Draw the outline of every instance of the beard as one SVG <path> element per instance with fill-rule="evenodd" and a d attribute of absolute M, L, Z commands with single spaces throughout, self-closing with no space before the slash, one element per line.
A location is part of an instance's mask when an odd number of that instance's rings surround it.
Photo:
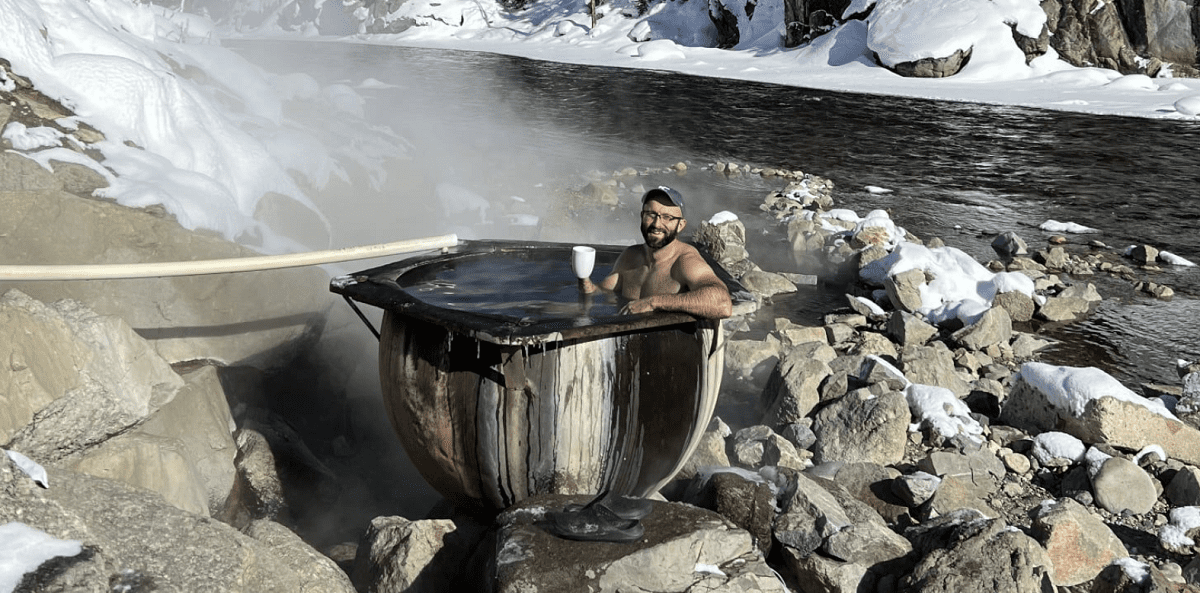
<path fill-rule="evenodd" d="M 679 232 L 678 228 L 672 230 L 662 227 L 664 234 L 661 238 L 652 238 L 650 234 L 651 226 L 643 224 L 641 228 L 641 232 L 647 246 L 653 249 L 659 249 L 665 247 L 675 240 Z"/>

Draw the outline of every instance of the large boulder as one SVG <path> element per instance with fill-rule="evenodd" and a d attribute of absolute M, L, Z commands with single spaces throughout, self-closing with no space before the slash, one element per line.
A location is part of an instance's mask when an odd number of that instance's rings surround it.
<path fill-rule="evenodd" d="M 599 545 L 595 542 L 569 540 L 557 537 L 539 526 L 548 511 L 561 511 L 567 503 L 586 503 L 586 497 L 550 495 L 527 499 L 497 517 L 492 580 L 496 593 L 528 592 L 627 591 L 698 591 L 702 590 L 786 592 L 784 585 L 767 565 L 749 534 L 715 512 L 680 503 L 655 502 L 649 515 L 640 520 L 645 535 L 639 540 L 629 543 Z"/>
<path fill-rule="evenodd" d="M 66 298 L 81 301 L 99 314 L 119 316 L 153 344 L 155 350 L 170 363 L 209 360 L 224 364 L 250 364 L 267 367 L 281 363 L 307 338 L 315 337 L 325 313 L 335 301 L 328 291 L 328 274 L 314 267 L 249 273 L 128 280 L 13 282 L 8 285 L 46 303 Z M 123 264 L 232 258 L 261 255 L 209 233 L 186 230 L 174 220 L 150 210 L 132 209 L 109 202 L 79 197 L 63 190 L 23 188 L 23 176 L 0 176 L 0 248 L 7 264 L 36 265 L 69 264 Z"/>
<path fill-rule="evenodd" d="M 1069 433 L 1089 444 L 1103 443 L 1130 450 L 1139 450 L 1150 445 L 1160 445 L 1168 456 L 1193 465 L 1200 465 L 1200 431 L 1181 421 L 1156 402 L 1142 398 L 1099 369 L 1091 368 L 1056 367 L 1042 363 L 1025 363 L 1014 379 L 1013 386 L 1002 407 L 1000 421 L 1034 434 L 1054 430 Z"/>
<path fill-rule="evenodd" d="M 1101 2 L 1094 0 L 1045 0 L 1042 6 L 1047 15 L 1047 24 L 1050 34 L 1050 44 L 1063 60 L 1077 66 L 1098 66 L 1126 73 L 1135 73 L 1143 70 L 1123 26 L 1117 2 Z"/>
<path fill-rule="evenodd" d="M 1051 579 L 1053 564 L 1047 552 L 1038 542 L 1018 529 L 1011 528 L 999 519 L 982 519 L 972 511 L 944 516 L 941 520 L 926 523 L 906 531 L 921 557 L 914 570 L 902 580 L 902 590 L 924 593 L 955 593 L 963 591 L 990 593 L 1021 591 L 1050 591 L 1054 589 Z"/>
<path fill-rule="evenodd" d="M 0 413 L 0 442 L 42 462 L 54 462 L 70 456 L 138 425 L 174 398 L 185 382 L 120 318 L 95 313 L 75 301 L 61 301 L 48 306 L 17 290 L 9 290 L 0 300 L 0 359 L 8 362 L 0 367 L 5 404 Z"/>
<path fill-rule="evenodd" d="M 276 527 L 255 529 L 265 541 L 248 536 L 225 524 L 174 507 L 157 494 L 114 481 L 47 466 L 48 487 L 43 488 L 9 463 L 7 456 L 0 456 L 0 524 L 19 522 L 58 539 L 79 541 L 83 552 L 61 563 L 85 572 L 109 587 L 97 590 L 220 591 L 231 593 L 286 593 L 305 592 L 354 593 L 347 576 L 297 538 L 281 534 Z M 65 575 L 48 577 L 41 590 L 93 591 L 60 581 L 79 577 L 78 572 L 66 571 Z"/>

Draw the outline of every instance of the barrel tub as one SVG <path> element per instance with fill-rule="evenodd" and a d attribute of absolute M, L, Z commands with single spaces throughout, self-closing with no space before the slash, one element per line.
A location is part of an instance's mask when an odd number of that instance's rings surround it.
<path fill-rule="evenodd" d="M 568 243 L 466 242 L 442 253 L 413 258 L 333 280 L 330 288 L 348 299 L 383 308 L 379 355 L 383 399 L 390 421 L 411 461 L 433 488 L 457 505 L 502 509 L 536 494 L 595 494 L 605 491 L 642 498 L 656 492 L 674 476 L 695 449 L 713 414 L 722 378 L 724 346 L 720 322 L 677 313 L 619 314 L 615 296 L 579 296 L 569 264 L 571 247 Z M 623 247 L 597 245 L 596 278 L 608 272 Z M 713 266 L 727 283 L 737 284 L 718 266 Z"/>

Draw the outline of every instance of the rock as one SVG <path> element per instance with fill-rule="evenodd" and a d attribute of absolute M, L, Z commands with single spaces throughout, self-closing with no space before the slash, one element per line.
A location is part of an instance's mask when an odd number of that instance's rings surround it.
<path fill-rule="evenodd" d="M 802 421 L 788 424 L 781 430 L 781 435 L 789 441 L 798 449 L 809 449 L 816 441 L 816 437 L 811 428 L 811 419 L 804 419 L 808 422 Z"/>
<path fill-rule="evenodd" d="M 814 463 L 822 463 L 826 461 L 869 462 L 885 465 L 898 462 L 903 456 L 907 435 L 908 424 L 911 420 L 906 399 L 902 393 L 893 391 L 877 397 L 852 392 L 821 409 L 814 418 L 813 431 L 818 437 L 813 449 Z"/>
<path fill-rule="evenodd" d="M 750 533 L 756 546 L 766 558 L 769 555 L 773 545 L 772 528 L 775 517 L 775 497 L 769 484 L 762 480 L 752 480 L 736 472 L 716 471 L 710 476 L 696 497 L 688 502 L 715 511 L 739 527 Z"/>
<path fill-rule="evenodd" d="M 890 65 L 883 63 L 884 66 L 901 76 L 923 78 L 939 78 L 952 76 L 957 73 L 969 62 L 972 52 L 969 48 L 965 50 L 960 49 L 944 57 L 926 58 Z"/>
<path fill-rule="evenodd" d="M 1028 591 L 1052 591 L 1053 587 L 1050 576 L 1053 570 L 1052 562 L 1046 550 L 1033 539 L 1019 530 L 1008 528 L 1002 520 L 993 519 L 970 524 L 960 540 L 930 551 L 921 558 L 912 572 L 902 579 L 902 586 L 907 590 L 925 593 L 954 593 L 965 591 L 980 593 Z"/>
<path fill-rule="evenodd" d="M 1034 433 L 1057 429 L 1069 433 L 1087 443 L 1101 443 L 1136 451 L 1153 444 L 1161 446 L 1169 456 L 1192 465 L 1200 465 L 1200 432 L 1161 410 L 1151 409 L 1149 402 L 1130 392 L 1102 371 L 1092 368 L 1055 367 L 1039 363 L 1025 363 L 1014 379 L 1013 387 L 1001 410 L 1000 422 Z M 1068 384 L 1066 393 L 1060 392 L 1058 384 Z M 1060 380 L 1061 377 L 1078 377 Z"/>
<path fill-rule="evenodd" d="M 1193 593 L 1198 589 L 1195 585 L 1174 583 L 1156 566 L 1130 559 L 1122 562 L 1116 562 L 1104 568 L 1092 583 L 1090 593 L 1129 593 L 1145 591 L 1151 592 Z"/>
<path fill-rule="evenodd" d="M 1028 295 L 1019 291 L 1010 291 L 997 294 L 993 301 L 994 306 L 1002 309 L 1008 313 L 1012 321 L 1021 322 L 1029 321 L 1033 318 L 1036 308 L 1035 304 L 1032 298 Z"/>
<path fill-rule="evenodd" d="M 1112 457 L 1103 462 L 1098 473 L 1092 479 L 1092 487 L 1096 504 L 1114 514 L 1120 514 L 1127 511 L 1138 515 L 1147 513 L 1152 509 L 1158 496 L 1153 479 L 1147 472 L 1131 461 L 1121 457 Z"/>
<path fill-rule="evenodd" d="M 821 384 L 832 372 L 828 364 L 821 360 L 810 357 L 808 353 L 811 349 L 797 347 L 786 350 L 768 379 L 762 394 L 762 402 L 765 410 L 764 423 L 770 426 L 778 427 L 795 422 L 808 415 L 820 400 L 818 389 Z"/>
<path fill-rule="evenodd" d="M 925 272 L 919 269 L 912 269 L 893 275 L 888 275 L 884 281 L 884 288 L 895 309 L 912 313 L 921 308 L 923 304 L 920 292 L 920 287 L 929 281 Z"/>
<path fill-rule="evenodd" d="M 1159 250 L 1149 245 L 1139 245 L 1132 247 L 1129 251 L 1128 256 L 1136 263 L 1143 266 L 1148 265 L 1155 264 L 1158 258 Z"/>
<path fill-rule="evenodd" d="M 1174 477 L 1167 483 L 1163 493 L 1172 506 L 1176 507 L 1193 506 L 1200 506 L 1200 469 L 1190 465 L 1186 465 L 1175 473 Z"/>
<path fill-rule="evenodd" d="M 1139 59 L 1129 42 L 1116 4 L 1108 3 L 1102 5 L 1076 0 L 1059 0 L 1045 6 L 1050 34 L 1050 44 L 1063 60 L 1077 66 L 1098 66 L 1126 73 L 1140 72 Z"/>
<path fill-rule="evenodd" d="M 1041 251 L 1035 254 L 1035 260 L 1041 263 L 1047 268 L 1054 270 L 1063 270 L 1068 267 L 1070 260 L 1068 255 L 1063 247 L 1055 245 L 1050 247 L 1045 251 Z"/>
<path fill-rule="evenodd" d="M 791 347 L 813 343 L 823 345 L 828 347 L 828 336 L 824 327 L 812 327 L 793 324 L 789 324 L 786 326 L 777 330 L 784 346 Z"/>
<path fill-rule="evenodd" d="M 117 482 L 47 466 L 51 488 L 40 488 L 0 460 L 0 524 L 18 521 L 58 538 L 80 541 L 85 548 L 93 551 L 105 583 L 150 584 L 154 591 L 220 591 L 232 593 L 293 593 L 297 591 L 350 591 L 342 577 L 308 567 L 300 574 L 280 552 L 290 555 L 317 554 L 298 541 L 263 543 L 220 522 L 175 508 L 154 493 Z"/>
<path fill-rule="evenodd" d="M 952 335 L 952 339 L 964 347 L 974 350 L 982 350 L 990 346 L 1008 343 L 1012 335 L 1012 320 L 1006 310 L 1001 307 L 992 307 L 985 312 L 978 321 L 957 331 Z"/>
<path fill-rule="evenodd" d="M 844 357 L 838 361 L 844 360 L 848 361 L 861 360 L 861 362 L 851 375 L 860 383 L 871 386 L 878 385 L 885 389 L 898 391 L 906 388 L 911 383 L 902 372 L 883 359 L 875 356 L 865 356 L 863 357 Z"/>
<path fill-rule="evenodd" d="M 914 508 L 924 503 L 934 495 L 942 479 L 925 471 L 917 471 L 911 474 L 903 475 L 893 481 L 892 490 L 909 508 Z"/>
<path fill-rule="evenodd" d="M 901 346 L 918 345 L 923 345 L 938 333 L 938 329 L 923 319 L 906 311 L 895 310 L 888 316 L 887 334 Z"/>
<path fill-rule="evenodd" d="M 284 522 L 292 521 L 289 505 L 283 494 L 284 488 L 268 440 L 260 433 L 251 429 L 240 429 L 234 438 L 239 450 L 235 458 L 236 475 L 233 489 L 217 519 L 239 528 L 246 527 L 255 520 L 264 518 Z"/>
<path fill-rule="evenodd" d="M 645 534 L 640 541 L 626 544 L 602 544 L 565 540 L 552 535 L 537 525 L 547 510 L 558 511 L 568 502 L 583 503 L 587 498 L 554 495 L 530 498 L 497 517 L 493 572 L 489 579 L 497 593 L 537 591 L 543 593 L 574 592 L 592 589 L 603 591 L 632 590 L 670 591 L 701 590 L 786 592 L 785 587 L 766 564 L 749 534 L 715 512 L 685 504 L 656 502 L 652 512 L 641 521 Z"/>
<path fill-rule="evenodd" d="M 1077 283 L 1066 287 L 1057 295 L 1061 298 L 1075 298 L 1080 299 L 1088 303 L 1095 303 L 1100 302 L 1104 299 L 1097 290 L 1094 284 L 1088 283 Z"/>
<path fill-rule="evenodd" d="M 216 369 L 209 365 L 182 376 L 185 383 L 173 400 L 162 407 L 144 423 L 131 431 L 117 435 L 65 462 L 64 467 L 92 475 L 112 479 L 158 492 L 169 502 L 181 509 L 206 515 L 219 513 L 233 487 L 236 471 L 234 464 L 237 448 L 232 436 L 233 422 Z"/>
<path fill-rule="evenodd" d="M 693 235 L 692 242 L 698 247 L 703 249 L 719 264 L 737 278 L 751 269 L 748 253 L 745 248 L 746 241 L 744 224 L 739 219 L 731 219 L 715 224 L 707 220 L 700 223 L 699 228 Z"/>
<path fill-rule="evenodd" d="M 765 340 L 730 340 L 726 341 L 725 368 L 729 371 L 737 374 L 744 378 L 749 378 L 760 373 L 764 374 L 774 367 L 779 357 L 781 345 L 779 339 L 769 334 Z"/>
<path fill-rule="evenodd" d="M 919 469 L 942 478 L 937 489 L 921 510 L 921 514 L 930 517 L 936 517 L 964 509 L 975 509 L 987 517 L 1000 516 L 986 501 L 997 489 L 1005 470 L 1000 461 L 986 451 L 970 455 L 942 451 L 933 453 L 918 463 Z"/>
<path fill-rule="evenodd" d="M 749 270 L 739 280 L 750 291 L 764 298 L 768 298 L 778 294 L 796 292 L 796 285 L 780 274 L 758 270 Z"/>
<path fill-rule="evenodd" d="M 841 463 L 831 479 L 834 484 L 842 488 L 856 500 L 868 506 L 888 524 L 894 524 L 902 517 L 908 514 L 906 503 L 892 491 L 892 483 L 900 477 L 900 472 L 894 468 L 866 462 Z"/>
<path fill-rule="evenodd" d="M 719 418 L 714 416 L 695 450 L 676 475 L 676 479 L 682 479 L 689 480 L 697 474 L 701 468 L 712 466 L 724 467 L 730 465 L 726 450 L 726 437 L 730 436 L 732 430 Z"/>
<path fill-rule="evenodd" d="M 1014 359 L 1019 360 L 1025 360 L 1033 358 L 1037 352 L 1052 345 L 1051 342 L 1038 338 L 1031 334 L 1023 333 L 1017 333 L 1011 344 Z"/>
<path fill-rule="evenodd" d="M 434 519 L 415 521 L 396 516 L 373 518 L 362 538 L 352 572 L 352 580 L 356 589 L 364 593 L 384 593 L 393 591 L 436 592 L 481 585 L 464 568 L 482 537 L 483 527 L 468 521 L 459 521 L 464 527 L 450 519 Z"/>
<path fill-rule="evenodd" d="M 1008 231 L 996 236 L 991 245 L 994 251 L 1002 258 L 1008 258 L 1018 255 L 1028 255 L 1027 244 L 1014 231 Z"/>
<path fill-rule="evenodd" d="M 1090 307 L 1089 303 L 1083 299 L 1071 297 L 1051 296 L 1038 308 L 1036 316 L 1047 321 L 1070 321 L 1080 318 L 1089 311 Z"/>
<path fill-rule="evenodd" d="M 793 493 L 784 501 L 782 511 L 776 518 L 774 528 L 775 539 L 801 557 L 811 555 L 823 544 L 826 538 L 850 526 L 853 522 L 835 496 L 820 484 L 819 479 L 800 473 L 795 476 L 796 485 Z"/>
<path fill-rule="evenodd" d="M 897 358 L 898 352 L 892 341 L 882 334 L 874 332 L 867 331 L 860 333 L 858 343 L 850 350 L 854 354 L 865 356 L 875 356 L 893 360 Z"/>
<path fill-rule="evenodd" d="M 732 448 L 734 452 L 734 460 L 737 465 L 749 469 L 758 469 L 764 466 L 773 466 L 784 467 L 800 470 L 806 466 L 806 461 L 811 455 L 806 450 L 802 456 L 792 443 L 777 434 L 764 424 L 741 429 L 735 433 Z"/>
<path fill-rule="evenodd" d="M 846 296 L 849 306 L 858 314 L 868 318 L 879 318 L 886 314 L 878 305 L 868 299 L 861 297 L 857 297 L 847 294 Z"/>
<path fill-rule="evenodd" d="M 273 367 L 290 358 L 305 341 L 314 338 L 333 300 L 328 292 L 329 275 L 316 267 L 246 273 L 133 280 L 100 280 L 84 282 L 14 282 L 7 285 L 45 302 L 72 298 L 99 314 L 119 317 L 146 339 L 167 363 L 207 360 L 219 363 Z M 220 239 L 210 233 L 188 231 L 171 219 L 104 201 L 84 198 L 50 190 L 0 192 L 0 211 L 7 213 L 0 222 L 0 249 L 9 264 L 95 264 L 218 259 L 261 255 L 248 248 Z"/>
<path fill-rule="evenodd" d="M 901 367 L 909 381 L 916 384 L 936 386 L 948 389 L 961 399 L 971 392 L 971 386 L 959 376 L 955 370 L 953 355 L 943 343 L 936 342 L 929 346 L 907 346 L 901 351 L 900 361 Z"/>
<path fill-rule="evenodd" d="M 8 385 L 5 404 L 0 412 L 0 442 L 46 464 L 73 457 L 117 434 L 137 426 L 174 398 L 185 383 L 149 345 L 118 317 L 97 314 L 76 301 L 61 301 L 49 307 L 16 290 L 9 290 L 0 300 L 0 359 L 9 362 L 0 366 L 0 385 Z"/>
<path fill-rule="evenodd" d="M 1069 587 L 1092 580 L 1108 565 L 1114 560 L 1129 556 L 1125 546 L 1106 524 L 1073 499 L 1061 498 L 1056 501 L 1045 503 L 1035 511 L 1032 524 L 1032 533 L 1045 548 L 1052 562 L 1051 582 L 1060 587 Z"/>
<path fill-rule="evenodd" d="M 282 560 L 281 564 L 290 569 L 298 576 L 300 592 L 315 591 L 334 593 L 354 593 L 355 589 L 346 573 L 332 560 L 305 543 L 300 537 L 282 525 L 268 520 L 259 520 L 254 522 L 245 530 L 246 534 L 269 547 Z"/>

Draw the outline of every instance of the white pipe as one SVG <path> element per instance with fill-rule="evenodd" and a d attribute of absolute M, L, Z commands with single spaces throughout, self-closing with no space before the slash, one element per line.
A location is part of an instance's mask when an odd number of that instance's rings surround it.
<path fill-rule="evenodd" d="M 224 273 L 258 271 L 367 259 L 411 252 L 451 247 L 458 244 L 457 234 L 451 234 L 390 243 L 302 253 L 210 260 L 121 264 L 55 265 L 0 265 L 0 280 L 21 281 L 81 280 L 125 279 L 219 274 Z"/>

